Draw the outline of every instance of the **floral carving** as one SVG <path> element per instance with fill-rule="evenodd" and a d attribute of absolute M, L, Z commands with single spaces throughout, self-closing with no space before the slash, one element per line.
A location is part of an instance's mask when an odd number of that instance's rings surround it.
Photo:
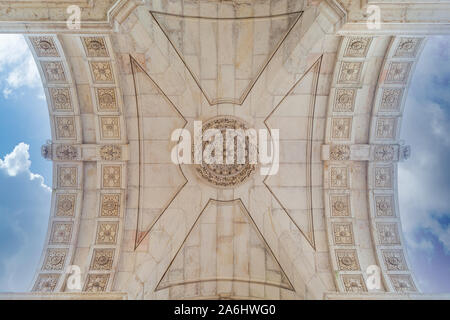
<path fill-rule="evenodd" d="M 400 40 L 394 56 L 397 57 L 408 57 L 412 58 L 416 56 L 417 53 L 421 43 L 423 39 L 421 38 L 414 38 L 408 37 L 406 38 L 401 38 Z"/>
<path fill-rule="evenodd" d="M 58 145 L 55 153 L 58 160 L 66 161 L 77 160 L 79 155 L 78 149 L 74 146 L 70 145 Z"/>
<path fill-rule="evenodd" d="M 56 127 L 56 133 L 57 139 L 75 139 L 76 137 L 75 124 L 75 118 L 73 117 L 55 117 Z"/>
<path fill-rule="evenodd" d="M 64 69 L 63 63 L 61 62 L 49 62 L 45 61 L 47 62 L 41 62 L 44 72 L 46 79 L 49 83 L 56 82 L 60 83 L 61 82 L 65 82 L 66 80 L 66 75 Z"/>
<path fill-rule="evenodd" d="M 387 270 L 392 271 L 403 271 L 407 270 L 407 268 L 404 255 L 402 250 L 381 250 L 382 254 Z"/>
<path fill-rule="evenodd" d="M 334 109 L 333 111 L 338 112 L 353 112 L 354 108 L 356 92 L 356 89 L 337 89 L 336 92 L 336 98 L 335 102 Z"/>
<path fill-rule="evenodd" d="M 350 216 L 350 196 L 348 195 L 332 195 L 331 198 L 331 213 L 333 217 L 339 217 Z"/>
<path fill-rule="evenodd" d="M 377 231 L 380 244 L 385 245 L 400 245 L 400 240 L 398 232 L 398 228 L 396 223 L 377 223 Z"/>
<path fill-rule="evenodd" d="M 350 139 L 351 135 L 351 132 L 352 118 L 333 118 L 332 121 L 332 138 L 335 139 L 346 140 Z"/>
<path fill-rule="evenodd" d="M 330 160 L 339 161 L 345 161 L 350 159 L 350 146 L 346 145 L 333 145 L 331 146 L 330 155 Z"/>
<path fill-rule="evenodd" d="M 360 269 L 359 262 L 358 262 L 356 250 L 336 250 L 336 255 L 338 263 L 339 269 L 339 270 L 344 271 L 355 271 Z"/>
<path fill-rule="evenodd" d="M 382 139 L 394 139 L 396 134 L 396 118 L 379 118 L 377 119 L 376 128 L 376 134 L 377 138 Z"/>
<path fill-rule="evenodd" d="M 86 51 L 86 55 L 89 57 L 107 57 L 109 56 L 107 48 L 105 44 L 105 42 L 104 38 L 100 37 L 84 37 L 83 40 L 84 46 Z"/>
<path fill-rule="evenodd" d="M 120 188 L 121 186 L 121 166 L 103 166 L 103 170 L 102 175 L 103 179 L 103 187 L 106 188 Z"/>
<path fill-rule="evenodd" d="M 102 139 L 120 139 L 120 130 L 119 117 L 100 117 L 101 129 L 101 135 Z"/>
<path fill-rule="evenodd" d="M 398 111 L 399 109 L 403 94 L 403 89 L 401 88 L 388 88 L 390 89 L 384 88 L 386 89 L 383 89 L 381 102 L 380 109 L 384 111 Z"/>
<path fill-rule="evenodd" d="M 40 36 L 38 37 L 31 37 L 29 38 L 33 46 L 37 56 L 40 57 L 59 57 L 59 54 L 54 42 L 53 38 L 48 36 Z"/>
<path fill-rule="evenodd" d="M 73 109 L 71 99 L 70 89 L 68 88 L 49 88 L 50 98 L 51 98 L 52 104 L 54 111 L 72 111 Z"/>
<path fill-rule="evenodd" d="M 90 62 L 92 72 L 93 76 L 95 82 L 104 83 L 112 83 L 114 82 L 114 78 L 111 63 L 106 61 L 107 62 Z"/>
<path fill-rule="evenodd" d="M 374 155 L 375 161 L 381 161 L 386 162 L 393 161 L 395 156 L 395 150 L 394 146 L 390 145 L 380 145 L 375 147 L 374 151 Z"/>
<path fill-rule="evenodd" d="M 73 223 L 67 222 L 68 223 L 56 222 L 52 225 L 51 239 L 50 243 L 55 244 L 70 244 L 71 239 L 72 237 Z"/>
<path fill-rule="evenodd" d="M 235 158 L 233 164 L 226 164 L 226 152 L 223 153 L 223 164 L 211 164 L 203 163 L 196 168 L 196 169 L 200 176 L 209 182 L 217 186 L 224 187 L 234 186 L 243 183 L 254 173 L 256 165 L 250 163 L 248 158 L 249 152 L 249 142 L 245 142 L 245 152 L 246 156 L 245 163 L 239 164 L 237 160 L 237 152 L 234 153 Z M 239 119 L 226 117 L 217 117 L 208 121 L 203 124 L 203 132 L 206 132 L 207 130 L 216 129 L 222 132 L 223 137 L 226 137 L 226 129 L 233 129 L 238 130 L 240 129 L 244 131 L 248 129 L 245 123 Z M 234 150 L 238 150 L 237 138 L 234 145 Z M 205 149 L 206 141 L 203 146 Z"/>
<path fill-rule="evenodd" d="M 117 111 L 117 107 L 116 92 L 114 88 L 96 88 L 96 92 L 98 105 L 98 108 L 100 112 L 105 111 Z"/>
<path fill-rule="evenodd" d="M 111 270 L 112 268 L 114 257 L 114 249 L 94 249 L 93 255 L 90 267 L 91 270 L 99 271 L 106 270 Z"/>
<path fill-rule="evenodd" d="M 63 270 L 68 250 L 66 249 L 48 249 L 47 252 L 42 269 L 45 270 Z"/>
<path fill-rule="evenodd" d="M 363 275 L 349 275 L 345 274 L 347 275 L 341 275 L 344 286 L 346 292 L 358 293 L 367 291 L 364 280 L 362 276 Z"/>
<path fill-rule="evenodd" d="M 118 227 L 118 223 L 112 222 L 101 222 L 98 227 L 96 241 L 97 244 L 115 244 L 117 239 Z"/>
<path fill-rule="evenodd" d="M 53 292 L 55 289 L 57 284 L 60 277 L 60 274 L 40 274 L 37 279 L 34 286 L 32 291 L 35 292 L 46 292 L 44 293 Z"/>
<path fill-rule="evenodd" d="M 72 188 L 77 187 L 77 181 L 78 183 L 77 174 L 77 168 L 75 167 L 59 167 L 58 172 L 58 178 L 59 186 L 65 188 Z"/>
<path fill-rule="evenodd" d="M 375 170 L 375 186 L 378 188 L 391 188 L 392 186 L 392 172 L 391 167 L 376 167 Z"/>
<path fill-rule="evenodd" d="M 119 216 L 120 212 L 120 194 L 102 194 L 101 197 L 101 216 L 106 217 L 115 217 Z"/>
<path fill-rule="evenodd" d="M 347 167 L 332 167 L 330 170 L 331 183 L 331 187 L 334 188 L 347 188 L 348 186 L 348 171 Z"/>
<path fill-rule="evenodd" d="M 372 38 L 362 37 L 354 37 L 349 39 L 347 47 L 344 56 L 349 57 L 365 57 L 367 53 L 370 44 L 372 40 Z"/>
<path fill-rule="evenodd" d="M 75 212 L 75 207 L 76 195 L 74 194 L 59 194 L 57 195 L 56 206 L 56 216 L 63 217 L 73 217 Z"/>
<path fill-rule="evenodd" d="M 108 274 L 88 274 L 84 290 L 86 292 L 93 292 L 93 293 L 106 291 L 106 290 L 110 275 Z"/>
<path fill-rule="evenodd" d="M 101 147 L 100 152 L 101 159 L 104 161 L 116 161 L 121 160 L 122 156 L 122 149 L 120 146 L 114 145 L 106 145 Z"/>
<path fill-rule="evenodd" d="M 353 237 L 353 233 L 352 224 L 350 223 L 333 223 L 332 226 L 334 238 L 334 241 L 336 245 L 350 245 L 354 243 Z"/>
<path fill-rule="evenodd" d="M 409 62 L 391 62 L 389 66 L 389 67 L 386 78 L 386 83 L 399 83 L 404 84 L 408 80 L 409 72 L 411 68 L 411 63 Z"/>
<path fill-rule="evenodd" d="M 417 289 L 413 281 L 411 276 L 407 274 L 406 275 L 396 274 L 394 275 L 389 275 L 392 284 L 396 292 L 403 293 L 417 292 Z"/>
<path fill-rule="evenodd" d="M 394 216 L 393 203 L 393 196 L 388 195 L 390 196 L 375 196 L 376 215 L 379 217 L 392 217 Z"/>
<path fill-rule="evenodd" d="M 341 68 L 338 81 L 340 83 L 359 83 L 360 79 L 361 71 L 363 63 L 361 62 L 347 62 L 343 61 L 341 65 Z"/>

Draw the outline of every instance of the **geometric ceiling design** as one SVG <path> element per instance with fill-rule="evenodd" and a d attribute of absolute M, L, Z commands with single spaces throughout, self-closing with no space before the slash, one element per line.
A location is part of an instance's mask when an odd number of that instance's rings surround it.
<path fill-rule="evenodd" d="M 243 204 L 240 200 L 226 201 L 210 200 L 200 213 L 159 283 L 156 291 L 177 286 L 183 286 L 178 289 L 185 292 L 181 295 L 187 297 L 191 294 L 201 291 L 203 296 L 208 296 L 213 289 L 219 295 L 233 294 L 233 286 L 238 286 L 242 282 L 248 283 L 252 290 L 258 290 L 264 292 L 265 287 L 269 286 L 281 289 L 294 290 L 289 280 Z"/>
<path fill-rule="evenodd" d="M 150 12 L 160 28 L 183 62 L 204 95 L 210 105 L 228 103 L 242 105 L 254 85 L 285 39 L 301 17 L 302 12 L 295 12 L 267 17 L 214 18 L 204 17 L 182 16 L 157 12 Z"/>

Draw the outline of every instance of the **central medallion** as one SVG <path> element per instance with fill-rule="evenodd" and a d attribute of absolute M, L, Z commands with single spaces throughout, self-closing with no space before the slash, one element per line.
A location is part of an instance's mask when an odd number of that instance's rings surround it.
<path fill-rule="evenodd" d="M 249 129 L 246 123 L 238 118 L 227 116 L 219 116 L 211 119 L 203 123 L 202 130 L 203 135 L 207 131 L 213 129 L 219 130 L 224 138 L 223 149 L 223 160 L 221 164 L 209 164 L 203 161 L 201 165 L 196 165 L 196 170 L 203 179 L 216 186 L 225 188 L 229 187 L 233 187 L 243 183 L 253 174 L 256 168 L 256 164 L 250 163 L 249 158 L 250 141 L 247 136 L 245 139 L 245 163 L 238 163 L 238 139 L 234 137 L 234 143 L 227 144 L 225 140 L 227 130 L 242 130 L 245 132 Z M 234 162 L 230 164 L 226 162 L 227 152 L 227 145 L 234 148 Z M 209 142 L 203 142 L 202 147 L 203 152 Z"/>

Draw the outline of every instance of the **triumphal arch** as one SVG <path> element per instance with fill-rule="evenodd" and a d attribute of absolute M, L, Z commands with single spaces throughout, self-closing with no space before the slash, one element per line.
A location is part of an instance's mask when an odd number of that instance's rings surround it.
<path fill-rule="evenodd" d="M 52 138 L 42 149 L 43 156 L 53 162 L 53 195 L 47 238 L 30 292 L 19 296 L 42 298 L 154 299 L 280 299 L 415 298 L 420 296 L 404 247 L 397 194 L 397 166 L 411 151 L 399 138 L 408 85 L 428 35 L 450 33 L 450 1 L 446 0 L 152 0 L 148 1 L 128 0 L 18 0 L 0 2 L 0 33 L 24 33 L 40 71 L 48 103 Z M 174 164 L 170 157 L 176 143 L 171 134 L 180 127 L 193 132 L 195 120 L 220 131 L 230 128 L 279 129 L 279 166 L 276 174 L 262 176 L 259 164 L 213 165 Z"/>

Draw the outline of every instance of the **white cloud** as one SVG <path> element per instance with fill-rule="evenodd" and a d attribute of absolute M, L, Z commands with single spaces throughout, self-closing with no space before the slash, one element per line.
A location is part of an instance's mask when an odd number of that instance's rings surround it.
<path fill-rule="evenodd" d="M 0 158 L 0 170 L 2 170 L 10 176 L 14 177 L 21 173 L 28 173 L 30 180 L 35 180 L 39 181 L 41 186 L 48 191 L 51 191 L 51 188 L 46 185 L 44 179 L 41 175 L 33 173 L 30 170 L 31 163 L 30 158 L 29 149 L 29 145 L 22 142 L 15 147 L 13 151 L 5 156 L 3 160 Z"/>
<path fill-rule="evenodd" d="M 450 255 L 450 227 L 442 223 L 450 214 L 450 202 L 448 198 L 450 194 L 450 128 L 448 124 L 450 119 L 450 96 L 447 91 L 450 79 L 450 38 L 437 37 L 429 41 L 418 64 L 407 101 L 402 126 L 402 139 L 412 146 L 412 154 L 409 160 L 399 165 L 399 196 L 402 225 L 405 232 L 407 243 L 410 248 L 432 252 L 433 244 L 428 240 L 417 235 L 431 234 L 442 244 L 446 253 Z"/>
<path fill-rule="evenodd" d="M 25 87 L 36 88 L 41 86 L 41 82 L 39 73 L 33 57 L 29 48 L 25 40 L 22 35 L 15 35 L 5 34 L 0 36 L 0 71 L 5 82 L 2 83 L 3 89 L 3 95 L 7 100 L 15 90 L 21 87 Z M 14 54 L 11 54 L 11 48 L 14 48 Z"/>

